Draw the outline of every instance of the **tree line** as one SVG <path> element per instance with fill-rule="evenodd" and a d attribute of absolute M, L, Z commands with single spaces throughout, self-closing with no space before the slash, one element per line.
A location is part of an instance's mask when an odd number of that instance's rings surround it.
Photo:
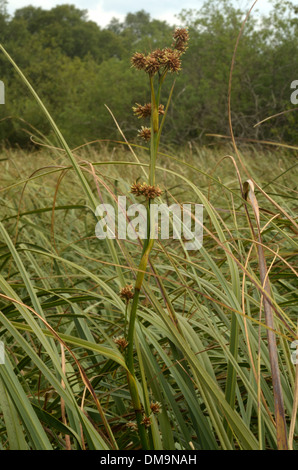
<path fill-rule="evenodd" d="M 0 41 L 24 73 L 39 94 L 69 143 L 74 146 L 98 139 L 119 139 L 119 133 L 112 118 L 105 105 L 109 107 L 127 138 L 135 141 L 140 123 L 131 111 L 135 103 L 146 103 L 150 95 L 149 84 L 143 74 L 131 68 L 130 58 L 136 52 L 149 52 L 154 49 L 171 45 L 173 25 L 153 18 L 144 10 L 127 14 L 124 22 L 114 19 L 104 29 L 88 18 L 87 12 L 72 5 L 60 5 L 50 10 L 31 6 L 16 10 L 13 16 L 8 16 L 4 0 L 0 2 Z M 298 78 L 298 8 L 290 1 L 272 1 L 272 10 L 264 16 L 255 11 L 246 23 L 238 48 L 233 69 L 231 99 L 231 115 L 235 136 L 244 139 L 273 140 L 298 144 L 298 114 L 289 110 L 296 107 L 291 103 L 291 83 Z M 188 142 L 210 142 L 209 134 L 229 135 L 228 98 L 230 69 L 236 41 L 246 12 L 234 7 L 229 0 L 213 0 L 205 3 L 200 10 L 181 10 L 176 26 L 188 28 L 190 39 L 181 72 L 174 77 L 175 87 L 164 130 L 164 143 L 177 145 Z M 5 84 L 6 105 L 0 105 L 0 140 L 6 145 L 28 146 L 30 133 L 40 140 L 52 139 L 51 129 L 31 96 L 4 55 L 0 53 L 0 78 Z M 258 121 L 288 110 L 256 127 Z M 166 92 L 170 93 L 170 80 Z"/>

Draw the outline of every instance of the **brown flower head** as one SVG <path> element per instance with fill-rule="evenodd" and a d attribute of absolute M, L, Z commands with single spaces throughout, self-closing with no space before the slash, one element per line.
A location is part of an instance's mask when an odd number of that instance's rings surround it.
<path fill-rule="evenodd" d="M 137 118 L 143 118 L 150 117 L 151 115 L 151 103 L 146 103 L 145 105 L 141 105 L 137 103 L 136 102 L 136 106 L 132 108 L 135 115 L 139 117 Z M 158 113 L 161 115 L 164 114 L 164 105 L 159 105 Z"/>
<path fill-rule="evenodd" d="M 133 292 L 132 291 L 132 285 L 127 285 L 121 289 L 119 293 L 120 297 L 126 301 L 126 303 L 130 303 L 129 302 L 134 296 Z"/>
<path fill-rule="evenodd" d="M 169 48 L 167 48 L 165 52 L 164 59 L 164 63 L 165 67 L 167 67 L 170 72 L 177 72 L 181 69 L 181 65 L 180 54 L 177 50 L 173 50 Z"/>
<path fill-rule="evenodd" d="M 157 49 L 153 51 L 152 51 L 150 55 L 156 59 L 162 65 L 163 62 L 165 49 Z"/>
<path fill-rule="evenodd" d="M 188 42 L 189 38 L 189 34 L 186 28 L 178 28 L 174 31 L 173 35 L 173 39 L 178 40 L 185 42 Z"/>
<path fill-rule="evenodd" d="M 152 402 L 150 405 L 151 411 L 155 414 L 157 414 L 161 412 L 161 406 L 162 406 L 160 402 Z"/>
<path fill-rule="evenodd" d="M 117 336 L 119 337 L 114 337 L 113 339 L 114 343 L 118 345 L 119 346 L 121 350 L 123 350 L 128 346 L 128 342 L 126 340 L 123 336 Z"/>
<path fill-rule="evenodd" d="M 151 103 L 146 103 L 145 105 L 141 105 L 137 103 L 136 102 L 136 106 L 132 108 L 135 115 L 139 118 L 145 118 L 151 116 Z"/>
<path fill-rule="evenodd" d="M 146 58 L 144 54 L 138 52 L 134 54 L 131 59 L 132 66 L 139 70 L 145 70 L 146 62 Z"/>
<path fill-rule="evenodd" d="M 142 195 L 141 188 L 142 188 L 142 184 L 140 183 L 135 183 L 131 185 L 131 190 L 130 192 L 135 195 L 138 196 Z"/>
<path fill-rule="evenodd" d="M 160 188 L 157 186 L 153 186 L 145 184 L 143 184 L 142 187 L 142 194 L 148 199 L 153 199 L 157 197 L 161 196 L 162 192 Z"/>
<path fill-rule="evenodd" d="M 131 59 L 132 65 L 139 70 L 143 70 L 152 77 L 159 72 L 163 73 L 168 71 L 173 72 L 178 72 L 181 68 L 180 56 L 186 51 L 189 38 L 189 34 L 186 28 L 177 28 L 173 34 L 174 41 L 171 48 L 157 49 L 146 55 L 136 52 Z"/>
<path fill-rule="evenodd" d="M 132 431 L 137 431 L 138 428 L 136 423 L 131 421 L 130 421 L 126 423 L 126 426 Z"/>
<path fill-rule="evenodd" d="M 162 194 L 162 190 L 157 186 L 153 186 L 149 185 L 146 183 L 140 184 L 142 183 L 136 183 L 131 186 L 131 193 L 136 195 L 137 196 L 145 196 L 147 200 L 148 199 L 153 199 L 160 196 Z"/>
<path fill-rule="evenodd" d="M 164 105 L 160 104 L 158 108 L 158 111 L 159 115 L 164 115 L 165 111 L 164 110 Z"/>
<path fill-rule="evenodd" d="M 186 28 L 178 28 L 174 31 L 173 38 L 175 41 L 173 45 L 174 48 L 181 53 L 185 52 L 187 48 L 187 44 L 189 39 L 189 34 Z"/>
<path fill-rule="evenodd" d="M 149 141 L 151 137 L 151 129 L 147 127 L 142 126 L 140 130 L 138 132 L 138 137 L 140 137 L 146 141 Z"/>
<path fill-rule="evenodd" d="M 161 64 L 158 58 L 156 58 L 152 53 L 148 55 L 147 55 L 145 59 L 145 71 L 151 76 L 155 75 L 160 69 L 161 65 Z"/>
<path fill-rule="evenodd" d="M 142 424 L 146 427 L 144 428 L 149 428 L 151 426 L 151 422 L 150 417 L 147 417 L 144 413 L 143 417 L 143 421 L 142 419 L 141 424 Z"/>
<path fill-rule="evenodd" d="M 167 47 L 163 49 L 162 50 L 158 49 L 152 52 L 151 55 L 153 57 L 159 62 L 161 68 L 170 70 L 171 72 L 175 72 L 179 71 L 181 67 L 181 63 L 179 58 L 181 54 L 179 51 Z"/>

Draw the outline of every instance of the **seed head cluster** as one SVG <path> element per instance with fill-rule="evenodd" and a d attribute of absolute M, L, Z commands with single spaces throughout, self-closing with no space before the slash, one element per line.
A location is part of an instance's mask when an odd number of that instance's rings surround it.
<path fill-rule="evenodd" d="M 132 56 L 131 60 L 132 66 L 139 70 L 143 70 L 151 77 L 157 73 L 178 72 L 181 68 L 181 55 L 186 51 L 189 38 L 187 29 L 183 28 L 177 28 L 173 34 L 174 43 L 172 44 L 172 48 L 167 47 L 163 49 L 157 49 L 147 55 L 137 52 Z"/>
<path fill-rule="evenodd" d="M 132 431 L 137 431 L 138 428 L 137 423 L 130 421 L 126 423 L 127 428 L 128 428 Z"/>
<path fill-rule="evenodd" d="M 173 36 L 174 42 L 172 45 L 172 47 L 182 53 L 183 53 L 187 50 L 187 46 L 189 38 L 189 36 L 188 31 L 184 28 L 177 28 L 174 33 Z"/>
<path fill-rule="evenodd" d="M 150 417 L 149 417 L 144 414 L 143 416 L 143 420 L 141 421 L 141 425 L 142 424 L 146 427 L 144 428 L 149 428 L 151 426 L 151 422 Z"/>
<path fill-rule="evenodd" d="M 152 108 L 151 103 L 147 103 L 144 105 L 142 105 L 138 103 L 136 103 L 136 106 L 132 108 L 135 115 L 139 118 L 146 118 L 151 116 L 151 110 Z M 159 105 L 158 112 L 160 115 L 164 114 L 164 105 L 160 104 L 162 105 Z"/>
<path fill-rule="evenodd" d="M 145 56 L 144 54 L 139 53 L 135 53 L 132 57 L 131 62 L 134 67 L 139 70 L 143 70 L 151 76 L 153 76 L 162 69 L 172 72 L 178 72 L 181 68 L 180 51 L 167 48 L 166 49 L 155 51 Z"/>
<path fill-rule="evenodd" d="M 118 336 L 113 338 L 114 343 L 118 345 L 121 350 L 124 350 L 128 345 L 128 343 L 126 339 L 122 336 Z"/>
<path fill-rule="evenodd" d="M 131 60 L 133 67 L 134 67 L 139 70 L 144 70 L 146 65 L 146 56 L 142 53 L 137 53 L 139 52 L 135 53 L 131 59 Z"/>
<path fill-rule="evenodd" d="M 131 189 L 131 193 L 137 196 L 143 196 L 147 198 L 145 199 L 153 199 L 162 195 L 162 190 L 157 186 L 151 186 L 144 182 L 143 184 L 139 183 L 136 183 L 132 184 Z"/>
<path fill-rule="evenodd" d="M 157 414 L 161 413 L 162 409 L 161 411 L 161 406 L 162 406 L 160 402 L 152 402 L 150 405 L 151 410 L 153 414 Z"/>
<path fill-rule="evenodd" d="M 138 132 L 138 136 L 147 142 L 151 139 L 151 129 L 149 127 L 141 126 L 141 128 Z"/>
<path fill-rule="evenodd" d="M 131 285 L 127 285 L 121 289 L 119 293 L 120 298 L 124 299 L 126 302 L 127 303 L 134 297 L 134 293 L 132 291 L 133 286 Z"/>

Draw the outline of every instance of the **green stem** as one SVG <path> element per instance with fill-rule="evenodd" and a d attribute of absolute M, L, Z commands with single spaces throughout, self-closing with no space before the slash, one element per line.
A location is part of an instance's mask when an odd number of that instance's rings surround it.
<path fill-rule="evenodd" d="M 148 262 L 148 258 L 154 242 L 154 239 L 150 239 L 147 247 L 142 256 L 141 261 L 139 265 L 138 272 L 135 284 L 135 289 L 133 301 L 130 314 L 130 318 L 128 334 L 127 341 L 128 341 L 127 354 L 127 365 L 130 372 L 134 375 L 133 356 L 133 339 L 134 335 L 135 325 L 137 310 L 139 299 L 140 292 Z"/>
<path fill-rule="evenodd" d="M 128 377 L 128 384 L 135 411 L 139 434 L 143 449 L 148 449 L 148 437 L 144 426 L 142 423 L 143 417 L 142 410 L 135 379 L 134 362 L 134 339 L 135 325 L 140 292 L 148 262 L 149 255 L 152 249 L 155 240 L 150 238 L 151 232 L 150 206 L 151 202 L 149 199 L 147 210 L 147 238 L 144 242 L 143 249 L 135 284 L 134 296 L 130 313 L 129 326 L 127 338 L 128 344 L 126 357 L 126 361 L 129 372 Z M 151 131 L 150 154 L 149 177 L 149 185 L 155 185 L 155 167 L 160 137 L 159 120 L 159 112 L 158 114 L 161 87 L 166 74 L 160 77 L 158 89 L 156 97 L 154 88 L 153 77 L 150 77 L 151 101 Z"/>
<path fill-rule="evenodd" d="M 128 302 L 126 302 L 125 315 L 124 331 L 124 336 L 126 339 L 127 331 L 127 323 L 128 307 Z"/>
<path fill-rule="evenodd" d="M 136 418 L 139 434 L 143 450 L 148 450 L 149 448 L 148 444 L 148 440 L 145 427 L 142 423 L 143 417 L 142 406 L 139 397 L 136 381 L 134 375 L 129 372 L 127 374 L 128 384 L 136 416 Z"/>
<path fill-rule="evenodd" d="M 133 354 L 134 348 L 134 335 L 137 310 L 140 292 L 144 277 L 150 251 L 151 251 L 154 240 L 150 240 L 147 247 L 144 252 L 141 259 L 135 285 L 135 289 L 133 301 L 131 309 L 130 316 L 128 335 L 127 339 L 128 343 L 126 361 L 129 372 L 128 375 L 128 383 L 133 404 L 136 416 L 139 434 L 143 450 L 148 449 L 148 440 L 144 424 L 142 424 L 143 417 L 142 408 L 140 401 L 135 379 L 134 362 Z"/>
<path fill-rule="evenodd" d="M 153 77 L 150 77 L 151 99 L 151 132 L 150 155 L 149 180 L 149 185 L 155 185 L 155 167 L 158 148 L 158 144 L 159 138 L 158 140 L 159 130 L 159 116 L 158 112 L 160 92 L 161 84 L 159 86 L 157 97 L 156 99 L 153 81 Z"/>

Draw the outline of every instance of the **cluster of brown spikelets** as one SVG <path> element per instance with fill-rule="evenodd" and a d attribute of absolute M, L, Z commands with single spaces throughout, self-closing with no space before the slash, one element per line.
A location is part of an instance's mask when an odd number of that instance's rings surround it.
<path fill-rule="evenodd" d="M 173 35 L 174 42 L 171 48 L 167 47 L 163 49 L 157 49 L 147 55 L 137 52 L 131 58 L 132 66 L 139 70 L 142 70 L 152 76 L 159 72 L 163 73 L 167 71 L 172 72 L 178 72 L 181 68 L 181 56 L 186 50 L 189 37 L 188 32 L 185 28 L 177 28 Z"/>
<path fill-rule="evenodd" d="M 148 185 L 148 184 L 144 182 L 145 183 L 135 183 L 131 185 L 131 193 L 137 196 L 143 196 L 147 198 L 145 199 L 153 199 L 162 195 L 162 190 L 157 186 Z"/>
<path fill-rule="evenodd" d="M 161 408 L 162 406 L 160 402 L 152 402 L 150 405 L 151 412 L 154 414 L 158 414 L 161 413 L 162 409 Z M 146 416 L 146 414 L 143 414 L 142 424 L 146 427 L 144 428 L 149 428 L 151 425 L 151 420 L 150 416 Z M 132 421 L 130 421 L 126 423 L 126 426 L 132 431 L 137 431 L 138 428 L 136 423 Z"/>
<path fill-rule="evenodd" d="M 145 126 L 141 126 L 141 128 L 138 132 L 138 137 L 142 138 L 143 140 L 148 141 L 151 139 L 151 130 L 150 128 Z"/>
<path fill-rule="evenodd" d="M 173 37 L 174 41 L 171 48 L 167 47 L 163 49 L 157 49 L 146 55 L 142 53 L 136 52 L 131 59 L 132 66 L 139 70 L 144 70 L 151 78 L 157 73 L 164 75 L 168 72 L 178 72 L 181 68 L 181 55 L 186 51 L 189 38 L 188 31 L 184 28 L 179 28 L 174 31 Z M 151 103 L 147 103 L 143 105 L 136 103 L 136 105 L 133 109 L 134 114 L 139 118 L 151 117 Z M 138 132 L 138 136 L 147 142 L 151 139 L 151 129 L 148 127 L 142 126 Z M 164 114 L 164 106 L 159 104 L 158 111 L 159 114 Z"/>
<path fill-rule="evenodd" d="M 128 346 L 128 342 L 127 341 L 124 337 L 125 336 L 118 336 L 113 338 L 114 343 L 117 344 L 122 351 Z"/>
<path fill-rule="evenodd" d="M 141 105 L 137 103 L 136 102 L 136 106 L 132 108 L 135 115 L 139 118 L 143 118 L 150 117 L 151 115 L 151 103 L 146 103 L 145 105 Z M 164 107 L 163 105 L 159 105 L 159 107 L 158 111 L 160 115 L 164 114 Z"/>
<path fill-rule="evenodd" d="M 139 119 L 149 117 L 151 116 L 151 111 L 152 107 L 151 103 L 147 103 L 143 105 L 136 103 L 136 106 L 132 108 L 134 113 Z M 150 128 L 145 126 L 141 126 L 141 128 L 138 132 L 138 136 L 142 138 L 143 140 L 148 141 L 150 140 L 151 136 L 151 130 Z M 158 108 L 158 113 L 161 115 L 165 114 L 164 113 L 164 105 L 160 104 Z"/>
<path fill-rule="evenodd" d="M 132 291 L 133 286 L 130 284 L 122 288 L 119 293 L 120 298 L 124 299 L 126 302 L 127 304 L 134 296 L 134 295 Z"/>
<path fill-rule="evenodd" d="M 162 409 L 161 411 L 161 406 L 162 406 L 160 402 L 152 402 L 150 405 L 151 410 L 153 414 L 157 414 L 161 413 Z"/>

